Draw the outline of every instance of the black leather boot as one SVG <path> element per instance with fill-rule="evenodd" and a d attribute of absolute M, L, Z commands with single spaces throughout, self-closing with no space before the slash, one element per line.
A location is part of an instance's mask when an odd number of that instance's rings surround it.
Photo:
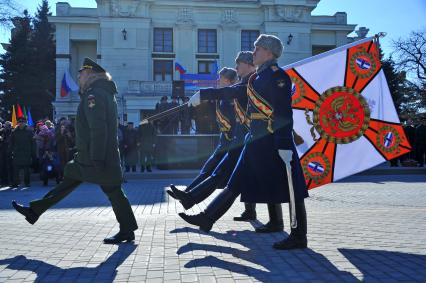
<path fill-rule="evenodd" d="M 254 230 L 258 233 L 267 233 L 280 232 L 284 230 L 284 225 L 283 221 L 281 204 L 268 204 L 268 209 L 269 217 L 270 219 L 268 223 L 257 228 Z"/>
<path fill-rule="evenodd" d="M 105 244 L 117 244 L 123 242 L 130 242 L 135 240 L 135 235 L 133 231 L 123 232 L 121 231 L 111 237 L 105 238 L 104 241 Z"/>
<path fill-rule="evenodd" d="M 167 190 L 167 193 L 171 196 L 176 199 L 181 203 L 185 210 L 190 209 L 193 205 L 194 207 L 195 203 L 192 199 L 189 193 L 179 190 L 176 186 L 172 185 L 170 185 L 171 191 Z"/>
<path fill-rule="evenodd" d="M 292 228 L 289 237 L 281 241 L 274 243 L 273 248 L 276 249 L 283 250 L 298 249 L 302 249 L 307 248 L 307 219 L 305 206 L 303 201 L 296 204 L 296 214 L 297 226 L 296 228 Z"/>
<path fill-rule="evenodd" d="M 245 209 L 243 213 L 239 216 L 233 218 L 234 221 L 249 221 L 256 220 L 257 216 L 256 211 L 256 203 L 245 203 Z"/>
<path fill-rule="evenodd" d="M 25 218 L 29 223 L 33 225 L 38 219 L 40 217 L 29 207 L 27 207 L 17 203 L 16 201 L 12 201 L 12 205 L 16 211 L 25 216 Z"/>
<path fill-rule="evenodd" d="M 199 226 L 202 231 L 209 232 L 214 224 L 221 216 L 223 216 L 232 205 L 240 193 L 230 189 L 226 187 L 208 206 L 205 211 L 199 214 L 195 215 L 187 215 L 184 213 L 180 213 L 179 216 L 183 218 L 187 222 L 195 226 Z"/>

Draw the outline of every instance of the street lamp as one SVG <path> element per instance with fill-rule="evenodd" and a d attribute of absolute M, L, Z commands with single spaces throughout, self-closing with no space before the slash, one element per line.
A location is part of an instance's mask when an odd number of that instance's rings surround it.
<path fill-rule="evenodd" d="M 293 35 L 290 33 L 288 36 L 287 45 L 291 45 L 290 44 L 293 38 Z"/>

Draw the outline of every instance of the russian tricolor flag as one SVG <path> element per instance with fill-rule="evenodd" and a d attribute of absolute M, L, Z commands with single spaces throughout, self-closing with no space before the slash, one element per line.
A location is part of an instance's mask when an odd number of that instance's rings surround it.
<path fill-rule="evenodd" d="M 179 63 L 175 62 L 175 70 L 177 70 L 181 75 L 186 73 L 186 72 L 185 68 L 181 65 Z"/>
<path fill-rule="evenodd" d="M 60 96 L 62 97 L 66 97 L 70 92 L 71 91 L 78 91 L 78 86 L 72 78 L 68 70 L 67 69 L 64 73 L 61 85 Z"/>

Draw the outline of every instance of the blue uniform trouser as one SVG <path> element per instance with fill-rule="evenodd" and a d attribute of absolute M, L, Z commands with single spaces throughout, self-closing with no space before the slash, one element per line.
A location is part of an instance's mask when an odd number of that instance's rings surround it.
<path fill-rule="evenodd" d="M 220 143 L 217 147 L 214 152 L 206 162 L 202 168 L 199 174 L 185 190 L 187 192 L 202 182 L 207 178 L 213 173 L 215 169 L 221 161 L 224 156 L 225 156 L 226 152 L 225 146 Z"/>

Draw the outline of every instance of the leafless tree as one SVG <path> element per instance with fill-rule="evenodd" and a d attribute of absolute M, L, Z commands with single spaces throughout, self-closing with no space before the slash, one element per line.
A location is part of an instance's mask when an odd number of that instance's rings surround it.
<path fill-rule="evenodd" d="M 410 34 L 409 38 L 405 39 L 400 39 L 393 42 L 396 57 L 395 61 L 398 67 L 402 69 L 415 75 L 422 85 L 426 83 L 426 28 L 419 31 L 415 31 Z"/>
<path fill-rule="evenodd" d="M 415 106 L 417 110 L 421 109 L 423 111 L 426 107 L 426 28 L 419 31 L 413 31 L 407 39 L 400 39 L 393 42 L 394 52 L 396 67 L 401 71 L 407 73 L 407 78 L 406 89 L 407 93 L 410 93 L 411 101 L 413 102 L 411 106 Z"/>
<path fill-rule="evenodd" d="M 0 28 L 10 28 L 11 26 L 11 19 L 19 14 L 19 11 L 20 7 L 15 0 L 0 0 Z"/>

